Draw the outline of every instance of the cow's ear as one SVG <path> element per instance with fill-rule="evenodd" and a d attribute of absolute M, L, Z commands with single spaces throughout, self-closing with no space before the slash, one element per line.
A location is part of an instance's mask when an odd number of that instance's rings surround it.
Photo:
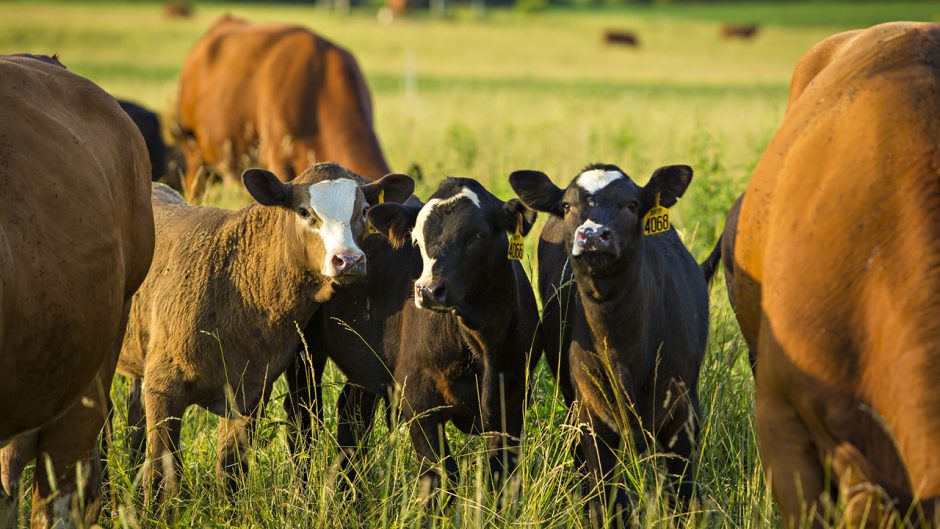
<path fill-rule="evenodd" d="M 512 173 L 509 178 L 510 185 L 522 202 L 528 207 L 534 210 L 547 213 L 561 217 L 564 213 L 562 205 L 562 198 L 565 192 L 553 184 L 546 174 L 539 171 L 529 170 L 520 170 Z"/>
<path fill-rule="evenodd" d="M 250 195 L 259 203 L 266 206 L 272 206 L 291 207 L 291 186 L 282 182 L 275 174 L 267 170 L 254 168 L 246 170 L 242 176 L 244 184 Z"/>
<path fill-rule="evenodd" d="M 415 225 L 416 220 L 421 207 L 386 202 L 370 208 L 367 214 L 368 220 L 373 227 L 387 238 L 393 247 L 400 248 L 406 244 Z"/>
<path fill-rule="evenodd" d="M 517 226 L 520 230 L 520 234 L 524 236 L 530 231 L 537 218 L 537 212 L 529 208 L 518 199 L 512 199 L 504 203 L 500 211 L 500 222 L 504 231 L 511 233 L 515 233 Z"/>
<path fill-rule="evenodd" d="M 413 194 L 415 185 L 414 180 L 409 175 L 393 173 L 385 176 L 374 182 L 360 187 L 365 196 L 366 201 L 371 205 L 375 205 L 386 202 L 397 203 L 403 203 Z"/>
<path fill-rule="evenodd" d="M 653 174 L 642 192 L 643 212 L 647 211 L 655 205 L 656 195 L 659 194 L 659 202 L 661 206 L 667 208 L 675 205 L 679 197 L 683 196 L 691 181 L 693 174 L 692 168 L 686 165 L 672 165 L 659 168 Z"/>

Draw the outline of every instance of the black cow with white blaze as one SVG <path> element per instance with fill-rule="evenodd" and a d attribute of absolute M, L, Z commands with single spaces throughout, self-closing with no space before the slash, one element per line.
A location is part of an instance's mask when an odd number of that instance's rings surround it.
<path fill-rule="evenodd" d="M 312 345 L 316 341 L 315 370 L 325 362 L 324 355 L 332 359 L 348 378 L 338 404 L 339 469 L 352 479 L 363 434 L 370 429 L 378 401 L 395 390 L 421 466 L 427 493 L 442 481 L 435 468 L 442 461 L 451 486 L 456 483 L 458 468 L 449 451 L 443 427 L 449 421 L 463 432 L 488 435 L 491 477 L 497 481 L 515 468 L 528 374 L 542 353 L 535 296 L 520 263 L 507 258 L 508 234 L 527 234 L 537 214 L 514 199 L 504 203 L 473 179 L 446 178 L 425 205 L 383 203 L 369 209 L 369 222 L 389 240 L 366 242 L 370 269 L 365 283 L 337 293 L 305 330 Z M 292 399 L 289 415 L 294 416 L 316 392 L 304 386 L 304 372 L 289 377 Z M 309 438 L 309 424 L 300 424 L 304 436 Z M 343 326 L 348 325 L 359 336 L 353 336 Z"/>
<path fill-rule="evenodd" d="M 658 444 L 667 455 L 666 469 L 674 479 L 680 499 L 691 497 L 690 461 L 696 436 L 699 402 L 696 388 L 708 332 L 708 299 L 704 276 L 674 229 L 665 224 L 659 233 L 644 234 L 645 218 L 652 208 L 669 208 L 684 194 L 693 173 L 689 166 L 667 166 L 656 170 L 646 186 L 639 186 L 616 165 L 596 164 L 588 166 L 563 190 L 554 185 L 542 171 L 516 171 L 509 177 L 512 188 L 527 207 L 552 215 L 541 233 L 538 254 L 546 356 L 568 402 L 578 401 L 583 430 L 579 452 L 587 461 L 589 483 L 603 494 L 591 502 L 591 515 L 596 525 L 602 523 L 609 500 L 613 500 L 615 515 L 620 517 L 627 501 L 623 489 L 612 484 L 620 439 L 630 434 L 639 452 Z"/>

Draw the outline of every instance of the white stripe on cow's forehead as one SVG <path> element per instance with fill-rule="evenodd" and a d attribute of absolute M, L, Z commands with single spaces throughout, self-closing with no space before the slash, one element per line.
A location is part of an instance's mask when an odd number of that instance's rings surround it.
<path fill-rule="evenodd" d="M 330 180 L 311 185 L 308 189 L 310 206 L 322 221 L 337 221 L 348 225 L 351 219 L 356 200 L 358 186 L 353 180 L 342 178 L 334 180 Z"/>
<path fill-rule="evenodd" d="M 480 201 L 478 195 L 467 187 L 462 187 L 460 192 L 447 198 L 443 199 L 434 198 L 428 201 L 419 212 L 412 233 L 412 239 L 415 244 L 423 248 L 424 244 L 424 232 L 425 224 L 434 209 L 440 206 L 451 204 L 462 199 L 469 199 L 476 207 L 480 208 Z"/>
<path fill-rule="evenodd" d="M 577 185 L 589 193 L 595 193 L 616 180 L 624 178 L 624 174 L 619 171 L 612 171 L 600 169 L 592 169 L 582 172 L 577 178 Z"/>

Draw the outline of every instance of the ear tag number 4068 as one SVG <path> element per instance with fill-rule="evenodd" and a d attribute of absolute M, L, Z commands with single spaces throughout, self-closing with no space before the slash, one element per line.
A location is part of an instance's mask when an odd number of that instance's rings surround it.
<path fill-rule="evenodd" d="M 508 254 L 507 256 L 509 260 L 521 261 L 524 256 L 524 239 L 521 230 L 522 219 L 521 215 L 517 220 L 515 232 L 509 237 Z"/>
<path fill-rule="evenodd" d="M 657 192 L 654 206 L 643 216 L 643 233 L 647 236 L 665 232 L 670 229 L 670 225 L 668 209 L 660 206 L 660 194 Z"/>
<path fill-rule="evenodd" d="M 378 203 L 380 204 L 384 203 L 384 188 L 379 191 L 378 199 Z M 368 226 L 368 233 L 371 234 L 378 234 L 379 232 L 372 226 L 371 221 Z"/>

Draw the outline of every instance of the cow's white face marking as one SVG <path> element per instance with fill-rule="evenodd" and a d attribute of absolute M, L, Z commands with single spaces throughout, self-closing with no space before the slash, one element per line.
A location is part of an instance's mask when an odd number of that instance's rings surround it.
<path fill-rule="evenodd" d="M 588 219 L 580 225 L 575 231 L 575 239 L 572 244 L 572 255 L 577 256 L 584 252 L 579 239 L 579 233 L 585 228 L 595 230 L 604 226 L 595 222 L 590 219 Z"/>
<path fill-rule="evenodd" d="M 451 204 L 459 200 L 466 199 L 473 203 L 475 207 L 480 207 L 480 201 L 478 195 L 470 189 L 463 187 L 459 193 L 445 199 L 432 199 L 427 202 L 419 212 L 412 233 L 412 238 L 413 244 L 417 246 L 421 252 L 423 265 L 421 275 L 415 283 L 417 285 L 430 285 L 433 279 L 432 270 L 436 258 L 431 257 L 428 253 L 424 239 L 425 224 L 434 208 L 444 205 Z M 415 303 L 418 308 L 421 308 L 419 299 L 416 295 Z"/>
<path fill-rule="evenodd" d="M 335 276 L 336 274 L 331 264 L 332 257 L 340 253 L 361 251 L 358 246 L 353 236 L 351 224 L 352 216 L 356 201 L 358 186 L 353 180 L 343 178 L 316 183 L 309 188 L 309 203 L 311 208 L 321 220 L 321 224 L 316 230 L 323 241 L 325 252 L 322 273 L 328 276 Z"/>
<path fill-rule="evenodd" d="M 577 185 L 589 193 L 595 193 L 616 180 L 624 178 L 623 172 L 615 171 L 608 171 L 600 169 L 591 169 L 580 174 L 577 179 Z"/>

